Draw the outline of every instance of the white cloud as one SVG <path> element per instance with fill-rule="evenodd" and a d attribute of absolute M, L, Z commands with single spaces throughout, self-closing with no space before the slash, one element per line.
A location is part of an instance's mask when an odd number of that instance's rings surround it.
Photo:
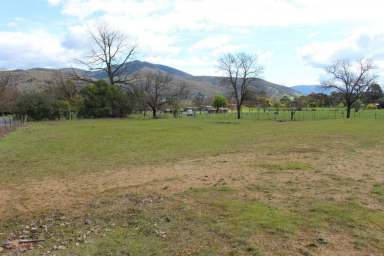
<path fill-rule="evenodd" d="M 216 36 L 212 36 L 204 38 L 197 42 L 193 44 L 190 48 L 191 51 L 198 50 L 209 50 L 221 47 L 224 45 L 228 45 L 230 42 L 230 37 L 226 35 L 218 35 Z"/>
<path fill-rule="evenodd" d="M 13 32 L 0 32 L 0 68 L 14 69 L 19 68 L 46 67 L 59 67 L 66 66 L 73 61 L 75 55 L 75 51 L 63 47 L 61 41 L 57 38 L 45 32 L 39 31 L 34 31 L 29 33 Z"/>
<path fill-rule="evenodd" d="M 366 0 L 362 2 L 357 0 L 239 0 L 235 2 L 231 0 L 95 0 L 61 0 L 62 12 L 66 15 L 77 17 L 84 30 L 88 27 L 93 27 L 100 22 L 106 22 L 112 26 L 128 34 L 138 45 L 147 58 L 175 59 L 179 55 L 206 54 L 207 51 L 213 60 L 225 52 L 240 51 L 249 49 L 246 45 L 232 42 L 232 31 L 242 31 L 243 36 L 251 32 L 254 28 L 268 27 L 313 26 L 323 24 L 332 24 L 336 22 L 347 22 L 373 24 L 384 20 L 381 9 L 382 0 Z M 318 62 L 311 53 L 313 49 L 319 53 L 316 58 L 325 58 L 331 53 L 320 44 L 316 43 L 302 50 L 302 55 L 310 62 Z M 210 33 L 210 36 L 188 44 L 183 43 L 181 36 L 190 33 Z M 342 49 L 351 42 L 331 42 L 326 48 Z M 217 31 L 225 31 L 223 35 L 218 35 Z M 317 34 L 313 33 L 309 37 L 313 39 Z"/>
<path fill-rule="evenodd" d="M 322 66 L 339 59 L 351 59 L 370 58 L 378 62 L 384 61 L 384 31 L 367 32 L 360 29 L 344 40 L 336 41 L 320 42 L 312 43 L 299 50 L 299 53 L 306 62 L 314 66 Z"/>
<path fill-rule="evenodd" d="M 54 6 L 58 5 L 63 1 L 59 0 L 48 0 L 48 2 L 49 4 Z"/>
<path fill-rule="evenodd" d="M 384 30 L 368 28 L 370 29 L 358 29 L 351 35 L 343 40 L 312 43 L 299 50 L 299 54 L 304 61 L 305 62 L 315 68 L 322 68 L 337 60 L 344 59 L 352 60 L 364 59 L 368 58 L 373 60 L 378 69 L 376 72 L 379 76 L 379 82 L 384 84 L 384 78 L 382 75 L 384 72 Z M 319 79 L 322 80 L 324 73 L 319 73 Z"/>
<path fill-rule="evenodd" d="M 121 16 L 127 17 L 127 21 L 140 20 L 144 23 L 149 23 L 157 27 L 161 26 L 165 29 L 209 29 L 216 26 L 231 27 L 289 26 L 294 25 L 316 24 L 325 22 L 329 23 L 337 21 L 374 21 L 383 20 L 381 8 L 382 0 L 365 0 L 364 2 L 356 0 L 239 0 L 235 2 L 231 0 L 185 0 L 181 1 L 169 0 L 87 0 L 62 0 L 64 14 L 85 18 L 97 13 L 103 13 L 104 15 Z"/>
<path fill-rule="evenodd" d="M 190 47 L 189 46 L 188 52 L 192 55 L 200 52 L 201 53 L 207 54 L 213 58 L 216 59 L 221 55 L 229 52 L 233 52 L 240 51 L 243 47 L 243 46 L 237 43 L 233 42 L 232 38 L 230 36 L 226 35 L 219 35 L 215 36 L 209 36 L 200 40 L 196 42 Z"/>

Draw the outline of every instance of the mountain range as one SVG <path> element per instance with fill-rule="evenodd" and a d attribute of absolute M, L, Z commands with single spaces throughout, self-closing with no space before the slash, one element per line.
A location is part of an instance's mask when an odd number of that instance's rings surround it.
<path fill-rule="evenodd" d="M 192 96 L 200 92 L 207 96 L 212 96 L 222 94 L 228 94 L 229 89 L 221 84 L 222 77 L 216 76 L 195 76 L 174 68 L 168 66 L 139 61 L 127 62 L 123 68 L 124 75 L 129 75 L 147 70 L 164 72 L 173 75 L 175 79 L 185 81 Z M 54 84 L 55 79 L 59 72 L 64 73 L 69 73 L 74 71 L 68 68 L 62 69 L 56 69 L 34 68 L 35 69 L 21 70 L 15 70 L 11 71 L 13 84 L 21 90 L 41 89 Z M 263 92 L 269 97 L 278 99 L 284 96 L 288 96 L 293 97 L 301 95 L 302 93 L 289 87 L 269 82 L 262 79 L 256 79 L 251 86 L 257 94 Z M 102 79 L 106 79 L 106 74 L 101 71 L 89 71 L 77 69 L 76 72 L 90 78 L 99 80 Z M 3 72 L 0 72 L 0 76 L 5 74 L 4 70 Z"/>
<path fill-rule="evenodd" d="M 329 93 L 330 95 L 333 91 L 334 90 L 325 88 L 320 85 L 299 85 L 291 87 L 291 88 L 300 93 L 304 95 L 308 95 L 312 93 L 321 93 L 329 95 Z"/>

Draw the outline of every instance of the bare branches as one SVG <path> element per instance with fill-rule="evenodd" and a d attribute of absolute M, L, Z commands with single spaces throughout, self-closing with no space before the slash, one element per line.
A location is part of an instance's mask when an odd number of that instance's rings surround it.
<path fill-rule="evenodd" d="M 218 68 L 223 72 L 225 76 L 224 81 L 232 87 L 234 96 L 236 102 L 238 115 L 238 119 L 240 119 L 240 115 L 241 107 L 245 99 L 252 81 L 253 81 L 263 72 L 263 68 L 257 64 L 257 57 L 244 53 L 239 53 L 237 54 L 227 54 L 223 56 L 218 60 L 219 64 Z"/>
<path fill-rule="evenodd" d="M 174 79 L 172 75 L 158 71 L 159 72 L 147 71 L 137 75 L 136 80 L 136 84 L 140 84 L 139 85 L 143 94 L 145 103 L 150 107 L 153 113 L 153 118 L 157 118 L 157 113 L 161 106 L 167 103 L 167 98 L 170 94 L 171 90 L 171 83 Z"/>
<path fill-rule="evenodd" d="M 99 26 L 95 32 L 90 32 L 90 37 L 92 41 L 92 46 L 90 50 L 90 54 L 87 58 L 87 60 L 79 60 L 80 64 L 84 65 L 91 71 L 101 71 L 107 73 L 109 84 L 126 84 L 130 82 L 127 75 L 124 71 L 125 64 L 131 60 L 134 56 L 136 51 L 136 45 L 129 45 L 126 35 L 107 26 L 104 24 Z M 83 76 L 79 75 L 74 72 L 79 80 L 90 80 Z"/>
<path fill-rule="evenodd" d="M 325 68 L 325 70 L 329 77 L 329 79 L 322 82 L 323 88 L 334 89 L 338 91 L 343 94 L 347 108 L 347 118 L 351 117 L 350 116 L 350 112 L 352 104 L 359 99 L 366 90 L 374 83 L 376 79 L 376 75 L 371 72 L 376 68 L 371 60 L 362 59 L 354 62 L 347 60 L 338 60 L 333 64 Z"/>

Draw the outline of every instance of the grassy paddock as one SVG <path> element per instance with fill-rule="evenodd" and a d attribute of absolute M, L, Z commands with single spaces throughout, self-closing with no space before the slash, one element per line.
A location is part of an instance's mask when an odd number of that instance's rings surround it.
<path fill-rule="evenodd" d="M 282 147 L 311 142 L 316 143 L 320 146 L 334 143 L 328 139 L 334 136 L 348 138 L 355 144 L 382 144 L 384 140 L 377 140 L 384 136 L 383 121 L 365 120 L 358 121 L 348 120 L 279 123 L 275 122 L 257 122 L 246 120 L 239 122 L 224 122 L 208 120 L 192 120 L 188 119 L 174 120 L 132 120 L 93 120 L 50 122 L 32 123 L 27 127 L 19 129 L 0 141 L 0 161 L 1 165 L 0 182 L 13 181 L 25 178 L 74 175 L 102 171 L 109 171 L 127 167 L 165 163 L 186 158 L 188 159 L 223 153 L 245 151 L 254 149 L 261 150 L 279 151 Z"/>
<path fill-rule="evenodd" d="M 313 109 L 304 109 L 300 111 L 295 111 L 294 120 L 299 121 L 331 120 L 334 119 L 346 119 L 346 110 L 338 108 L 315 108 Z M 275 110 L 269 109 L 265 111 L 261 109 L 247 108 L 245 107 L 242 112 L 242 120 L 284 120 L 282 121 L 291 120 L 291 112 L 286 109 Z M 194 117 L 189 117 L 181 115 L 180 117 L 188 119 L 213 120 L 234 120 L 238 117 L 234 111 L 226 113 L 212 113 L 210 114 L 197 112 Z M 384 120 L 384 110 L 362 110 L 358 112 L 352 111 L 351 114 L 351 119 L 356 119 L 361 120 L 361 119 Z M 173 114 L 165 114 L 161 114 L 162 118 L 173 118 Z M 143 119 L 143 115 L 134 115 L 138 119 Z M 152 115 L 147 114 L 145 118 L 150 119 Z"/>
<path fill-rule="evenodd" d="M 293 118 L 298 121 L 306 121 L 340 119 L 346 119 L 346 111 L 342 109 L 317 109 L 315 110 L 308 110 L 296 111 Z M 248 111 L 242 111 L 242 119 L 255 120 L 291 120 L 291 112 L 288 110 L 262 111 L 264 110 L 252 110 Z M 384 111 L 380 110 L 365 110 L 357 112 L 351 112 L 351 119 L 374 119 L 384 120 Z M 225 114 L 214 114 L 208 115 L 206 114 L 198 115 L 197 118 L 206 119 L 236 119 L 236 113 L 227 113 Z"/>
<path fill-rule="evenodd" d="M 114 255 L 118 256 L 135 255 L 198 255 L 202 256 L 223 255 L 383 255 L 384 247 L 384 188 L 382 168 L 384 164 L 384 120 L 332 120 L 293 122 L 175 119 L 152 120 L 118 119 L 112 120 L 85 120 L 31 123 L 26 127 L 20 128 L 0 140 L 0 241 L 21 236 L 46 239 L 26 255 Z"/>

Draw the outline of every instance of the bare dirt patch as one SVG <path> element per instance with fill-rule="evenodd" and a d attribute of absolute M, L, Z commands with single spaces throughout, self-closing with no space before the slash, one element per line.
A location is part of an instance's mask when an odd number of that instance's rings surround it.
<path fill-rule="evenodd" d="M 0 127 L 0 140 L 3 136 L 4 137 L 8 134 L 13 130 L 14 130 L 14 129 L 2 127 Z"/>
<path fill-rule="evenodd" d="M 18 185 L 3 185 L 0 194 L 0 217 L 5 218 L 15 215 L 14 210 L 23 215 L 44 209 L 66 209 L 81 205 L 96 197 L 101 193 L 108 192 L 118 193 L 127 191 L 140 192 L 157 192 L 163 194 L 174 194 L 193 187 L 222 185 L 242 189 L 259 184 L 269 188 L 273 193 L 262 193 L 274 198 L 283 200 L 297 198 L 314 198 L 344 200 L 352 195 L 366 204 L 372 201 L 369 195 L 374 182 L 383 182 L 383 177 L 379 167 L 383 165 L 383 159 L 379 157 L 361 158 L 350 161 L 341 157 L 337 160 L 329 159 L 325 156 L 313 158 L 302 154 L 298 155 L 294 152 L 281 156 L 272 156 L 260 155 L 253 153 L 224 155 L 184 161 L 163 166 L 149 166 L 136 169 L 119 170 L 89 175 L 79 176 L 65 179 L 53 178 L 32 181 L 22 186 Z M 289 170 L 287 163 L 310 162 L 314 170 Z M 265 166 L 266 161 L 273 166 L 287 166 L 288 170 L 268 170 Z M 371 202 L 373 208 L 378 207 L 375 202 Z M 274 185 L 279 185 L 274 191 Z M 262 188 L 256 189 L 262 192 Z"/>
<path fill-rule="evenodd" d="M 16 215 L 25 217 L 48 211 L 57 210 L 75 215 L 83 215 L 90 203 L 106 196 L 112 198 L 129 193 L 144 195 L 154 195 L 178 198 L 180 194 L 192 188 L 223 188 L 228 187 L 235 190 L 239 197 L 245 200 L 258 200 L 280 209 L 296 212 L 305 212 L 312 202 L 330 202 L 343 203 L 356 202 L 371 210 L 384 210 L 384 205 L 371 194 L 373 185 L 384 180 L 380 166 L 384 166 L 384 158 L 369 151 L 360 150 L 358 155 L 363 157 L 345 158 L 350 152 L 332 151 L 320 154 L 316 150 L 300 149 L 279 156 L 249 152 L 187 160 L 160 166 L 148 166 L 73 177 L 64 179 L 52 178 L 30 181 L 22 186 L 9 184 L 0 188 L 0 216 L 3 221 Z M 361 248 L 356 247 L 354 235 L 347 230 L 325 230 L 320 234 L 307 227 L 296 235 L 286 238 L 262 233 L 251 237 L 248 242 L 255 245 L 262 250 L 265 255 L 360 255 L 364 254 L 381 255 L 380 250 L 366 245 Z M 191 198 L 181 197 L 183 203 L 192 204 Z M 284 168 L 269 169 L 265 163 L 275 166 L 283 166 Z M 311 168 L 299 168 L 307 166 L 298 163 L 310 163 Z M 196 248 L 185 248 L 186 251 L 193 252 Z M 319 238 L 324 239 L 328 242 L 323 243 Z M 286 163 L 296 163 L 292 166 Z"/>

